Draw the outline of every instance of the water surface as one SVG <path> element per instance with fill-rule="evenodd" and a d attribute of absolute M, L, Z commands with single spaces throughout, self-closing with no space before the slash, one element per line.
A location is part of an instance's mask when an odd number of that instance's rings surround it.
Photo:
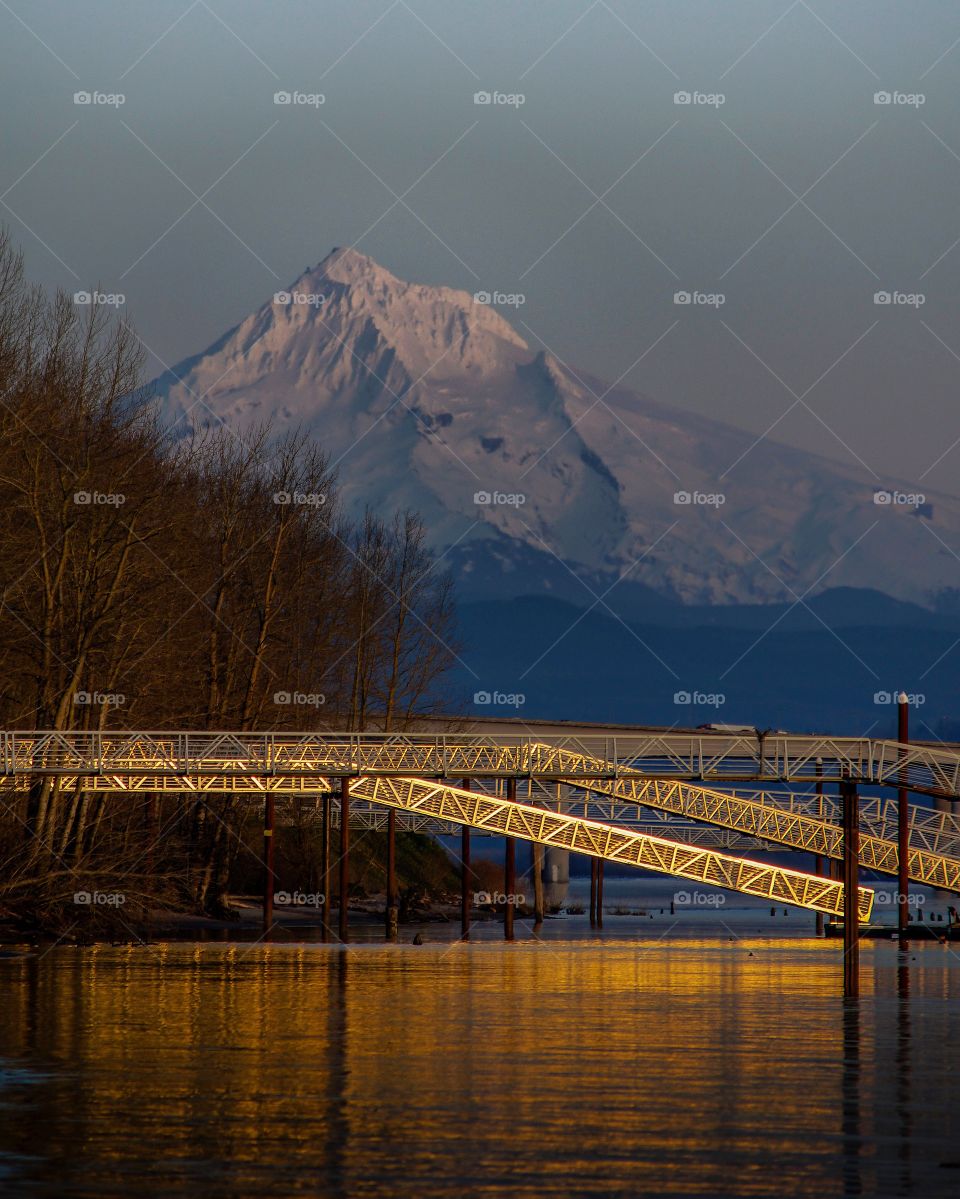
<path fill-rule="evenodd" d="M 0 1187 L 5 1195 L 132 1196 L 353 1196 L 810 1195 L 957 1195 L 960 1191 L 960 1117 L 957 1113 L 960 961 L 951 947 L 918 943 L 905 956 L 887 942 L 870 943 L 863 951 L 863 999 L 853 1006 L 840 999 L 840 946 L 782 928 L 779 933 L 690 925 L 682 937 L 664 923 L 609 917 L 601 937 L 592 937 L 584 921 L 547 922 L 548 939 L 504 945 L 491 924 L 469 945 L 429 938 L 426 944 L 163 944 L 147 947 L 58 948 L 30 959 L 0 961 Z"/>

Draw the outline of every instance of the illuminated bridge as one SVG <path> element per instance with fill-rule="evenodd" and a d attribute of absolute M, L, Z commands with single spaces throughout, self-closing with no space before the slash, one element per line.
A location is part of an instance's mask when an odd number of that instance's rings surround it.
<path fill-rule="evenodd" d="M 960 754 L 944 748 L 870 739 L 656 732 L 619 735 L 568 734 L 537 737 L 497 732 L 430 733 L 0 732 L 0 759 L 8 787 L 23 791 L 38 777 L 93 791 L 127 793 L 226 793 L 242 797 L 309 797 L 327 790 L 331 780 L 348 779 L 352 797 L 405 813 L 415 828 L 463 826 L 571 850 L 835 914 L 842 910 L 842 886 L 834 881 L 726 854 L 690 834 L 691 822 L 759 843 L 841 859 L 843 851 L 838 802 L 828 797 L 768 791 L 765 785 L 847 781 L 909 788 L 954 800 L 960 787 Z M 952 814 L 912 806 L 908 866 L 912 880 L 960 892 L 960 820 Z M 862 865 L 895 875 L 899 860 L 890 806 L 869 799 L 860 806 Z M 683 829 L 651 831 L 651 817 L 683 819 Z M 524 802 L 503 793 L 505 780 L 521 781 L 527 791 Z M 730 792 L 717 787 L 743 781 L 763 784 L 765 788 Z M 861 911 L 868 916 L 873 892 L 861 888 Z M 471 779 L 471 791 L 451 784 L 452 779 Z"/>

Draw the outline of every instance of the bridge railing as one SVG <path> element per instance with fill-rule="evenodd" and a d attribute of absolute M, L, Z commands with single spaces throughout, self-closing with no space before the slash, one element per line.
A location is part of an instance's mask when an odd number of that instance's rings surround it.
<path fill-rule="evenodd" d="M 550 777 L 550 754 L 560 748 L 604 764 L 603 778 L 617 778 L 624 767 L 650 776 L 721 783 L 741 781 L 836 782 L 842 778 L 894 787 L 904 782 L 912 791 L 960 799 L 960 753 L 935 746 L 856 738 L 666 733 L 661 734 L 529 736 L 472 733 L 444 734 L 325 732 L 138 731 L 62 732 L 9 730 L 0 732 L 0 761 L 3 774 L 205 774 L 317 776 L 367 775 L 507 777 L 511 776 Z"/>

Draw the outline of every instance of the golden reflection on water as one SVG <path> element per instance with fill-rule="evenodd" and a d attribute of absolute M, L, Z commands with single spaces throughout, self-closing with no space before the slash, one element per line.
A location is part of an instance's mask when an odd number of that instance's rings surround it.
<path fill-rule="evenodd" d="M 0 1055 L 34 1075 L 0 1088 L 0 1104 L 16 1094 L 16 1111 L 0 1142 L 10 1181 L 32 1179 L 41 1193 L 91 1194 L 560 1196 L 597 1194 L 826 1195 L 891 1193 L 922 1178 L 924 1195 L 949 1194 L 960 1175 L 939 1162 L 960 1157 L 951 1095 L 959 972 L 942 946 L 917 947 L 908 997 L 898 996 L 895 950 L 870 946 L 864 952 L 861 1008 L 844 1018 L 838 947 L 818 940 L 481 944 L 439 946 L 187 945 L 54 951 L 38 961 L 4 963 L 5 1001 L 0 1017 Z"/>

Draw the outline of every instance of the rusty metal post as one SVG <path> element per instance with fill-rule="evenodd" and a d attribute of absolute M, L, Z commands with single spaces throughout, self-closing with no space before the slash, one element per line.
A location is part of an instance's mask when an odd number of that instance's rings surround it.
<path fill-rule="evenodd" d="M 823 782 L 822 778 L 823 768 L 822 758 L 818 758 L 816 762 L 816 794 L 822 801 L 823 791 Z M 825 858 L 819 854 L 814 856 L 814 873 L 822 877 L 824 873 Z M 824 915 L 819 910 L 816 914 L 816 935 L 819 937 L 824 935 Z M 823 816 L 821 803 L 821 809 L 818 813 L 818 817 L 822 820 Z"/>
<path fill-rule="evenodd" d="M 339 937 L 342 942 L 348 941 L 348 903 L 349 881 L 349 808 L 350 802 L 349 779 L 345 776 L 341 780 L 340 805 L 340 850 L 339 873 Z"/>
<path fill-rule="evenodd" d="M 843 890 L 844 922 L 844 995 L 848 998 L 856 998 L 859 994 L 859 810 L 857 786 L 853 781 L 844 778 L 840 788 L 843 813 L 843 833 L 844 867 Z"/>
<path fill-rule="evenodd" d="M 596 923 L 598 928 L 603 928 L 603 896 L 604 868 L 605 864 L 603 859 L 597 860 L 597 883 L 596 906 Z"/>
<path fill-rule="evenodd" d="M 471 830 L 469 825 L 463 825 L 461 835 L 461 939 L 467 941 L 470 937 L 471 909 L 471 866 L 470 862 L 471 846 Z M 468 777 L 461 780 L 461 789 L 466 790 L 471 790 L 471 781 Z"/>
<path fill-rule="evenodd" d="M 898 925 L 900 942 L 907 940 L 909 932 L 909 812 L 907 783 L 908 779 L 908 770 L 906 764 L 901 768 L 898 793 Z M 909 737 L 908 699 L 902 691 L 898 698 L 898 740 L 904 748 L 901 752 L 905 757 Z"/>
<path fill-rule="evenodd" d="M 590 888 L 589 915 L 590 927 L 596 927 L 596 919 L 597 875 L 597 859 L 591 856 L 590 863 Z"/>
<path fill-rule="evenodd" d="M 327 941 L 331 933 L 332 923 L 330 915 L 331 909 L 331 901 L 332 881 L 330 855 L 330 835 L 332 796 L 329 787 L 322 797 L 321 826 L 321 852 L 320 875 L 323 898 L 322 913 L 322 940 Z M 328 779 L 328 783 L 332 788 L 332 783 Z"/>
<path fill-rule="evenodd" d="M 511 942 L 514 938 L 514 915 L 516 888 L 516 843 L 514 838 L 507 836 L 505 844 L 504 887 L 505 896 L 504 931 L 505 939 Z M 507 798 L 516 802 L 516 778 L 509 778 L 507 782 Z"/>
<path fill-rule="evenodd" d="M 387 835 L 387 870 L 385 920 L 385 935 L 388 940 L 395 940 L 398 934 L 398 919 L 396 873 L 396 810 L 391 808 L 388 812 Z"/>
<path fill-rule="evenodd" d="M 276 885 L 274 843 L 274 792 L 267 792 L 264 801 L 264 823 L 263 827 L 264 851 L 263 929 L 266 933 L 273 925 L 273 899 Z"/>

